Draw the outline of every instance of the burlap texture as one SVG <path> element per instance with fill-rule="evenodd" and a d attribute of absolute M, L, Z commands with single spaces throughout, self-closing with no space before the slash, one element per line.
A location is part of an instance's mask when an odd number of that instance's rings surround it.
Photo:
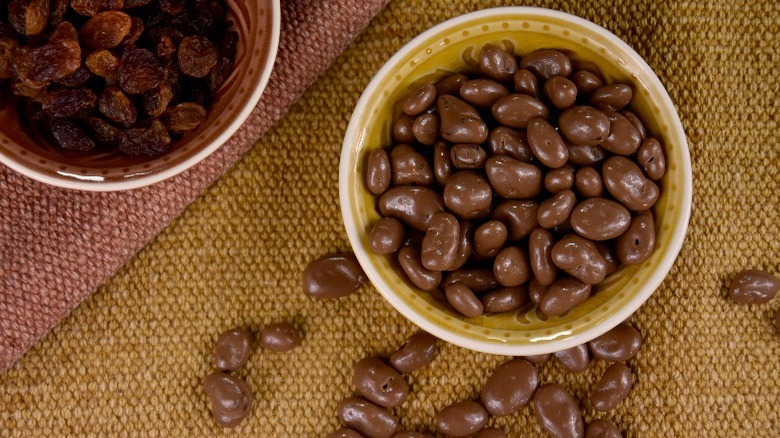
<path fill-rule="evenodd" d="M 209 415 L 200 380 L 211 371 L 213 342 L 222 330 L 238 325 L 258 330 L 267 323 L 285 320 L 297 322 L 307 334 L 301 347 L 285 354 L 256 350 L 243 374 L 255 390 L 256 402 L 251 416 L 235 433 L 240 436 L 321 437 L 338 426 L 333 410 L 340 399 L 353 393 L 350 382 L 352 363 L 366 355 L 389 355 L 414 328 L 369 286 L 340 301 L 314 301 L 301 293 L 300 274 L 308 261 L 326 252 L 349 249 L 338 208 L 337 167 L 342 138 L 353 106 L 372 75 L 390 55 L 413 36 L 444 19 L 501 2 L 399 0 L 391 3 L 277 126 L 235 167 L 192 204 L 188 210 L 0 378 L 0 436 L 126 435 L 143 436 L 207 436 L 219 433 Z M 694 175 L 694 209 L 685 246 L 666 281 L 632 319 L 646 339 L 640 355 L 629 363 L 638 380 L 629 398 L 612 412 L 597 415 L 586 409 L 586 418 L 610 418 L 629 436 L 688 437 L 777 436 L 780 432 L 780 340 L 769 320 L 779 301 L 762 306 L 740 306 L 727 301 L 724 283 L 745 266 L 779 272 L 780 145 L 777 134 L 780 115 L 779 57 L 776 47 L 780 37 L 780 4 L 769 2 L 628 2 L 592 1 L 546 2 L 541 5 L 574 13 L 606 27 L 632 45 L 656 71 L 676 104 L 690 141 Z M 411 397 L 398 412 L 405 428 L 432 432 L 435 411 L 454 401 L 476 397 L 489 371 L 504 359 L 445 345 L 433 365 L 410 375 Z M 583 399 L 607 365 L 597 362 L 588 372 L 569 376 L 551 361 L 540 368 L 543 381 L 559 381 Z M 494 421 L 515 436 L 542 436 L 529 408 Z"/>

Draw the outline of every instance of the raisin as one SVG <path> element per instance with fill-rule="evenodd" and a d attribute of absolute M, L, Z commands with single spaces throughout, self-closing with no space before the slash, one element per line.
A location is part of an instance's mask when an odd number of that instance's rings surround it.
<path fill-rule="evenodd" d="M 180 132 L 192 130 L 198 127 L 206 118 L 207 111 L 203 106 L 190 102 L 185 102 L 168 109 L 163 116 L 164 123 L 167 129 L 172 132 Z"/>
<path fill-rule="evenodd" d="M 62 120 L 53 122 L 51 128 L 51 132 L 55 138 L 64 149 L 69 150 L 85 152 L 93 149 L 95 144 L 78 124 L 70 121 Z"/>
<path fill-rule="evenodd" d="M 0 22 L 0 38 L 7 38 L 11 39 L 15 41 L 17 37 L 17 35 L 14 29 L 9 25 L 1 21 Z"/>
<path fill-rule="evenodd" d="M 13 65 L 14 50 L 18 48 L 18 44 L 15 40 L 8 38 L 0 38 L 0 79 L 5 78 L 11 78 L 15 76 Z"/>
<path fill-rule="evenodd" d="M 146 6 L 150 4 L 152 0 L 125 0 L 124 3 L 124 8 L 127 9 Z"/>
<path fill-rule="evenodd" d="M 50 14 L 51 4 L 51 0 L 29 0 L 25 13 L 25 31 L 26 35 L 35 35 L 41 32 L 46 26 Z"/>
<path fill-rule="evenodd" d="M 220 27 L 224 22 L 224 10 L 218 1 L 206 0 L 196 0 L 193 5 L 192 1 L 186 10 L 183 14 L 176 15 L 171 21 L 172 26 L 186 35 L 196 35 L 211 36 L 216 34 Z"/>
<path fill-rule="evenodd" d="M 183 39 L 179 47 L 178 54 L 178 58 L 180 70 L 186 75 L 194 77 L 204 77 L 217 63 L 217 51 L 215 46 L 211 41 L 204 37 L 200 36 L 188 36 Z"/>
<path fill-rule="evenodd" d="M 122 43 L 123 47 L 128 47 L 134 45 L 138 40 L 143 33 L 145 28 L 143 21 L 137 17 L 132 17 L 131 20 L 132 22 L 130 32 Z"/>
<path fill-rule="evenodd" d="M 108 9 L 108 0 L 71 0 L 70 7 L 77 13 L 81 15 L 88 16 L 94 16 L 99 12 Z"/>
<path fill-rule="evenodd" d="M 230 76 L 233 70 L 233 64 L 231 60 L 227 58 L 221 58 L 215 67 L 211 70 L 206 78 L 206 80 L 209 90 L 212 95 L 218 92 L 218 91 Z"/>
<path fill-rule="evenodd" d="M 124 52 L 121 59 L 119 69 L 119 82 L 121 87 L 129 94 L 138 94 L 151 89 L 159 85 L 164 80 L 164 71 L 159 62 L 152 53 L 145 49 L 136 47 L 129 47 Z"/>
<path fill-rule="evenodd" d="M 70 2 L 69 0 L 53 0 L 52 9 L 50 15 L 50 23 L 55 27 L 63 21 L 65 13 L 67 12 Z"/>
<path fill-rule="evenodd" d="M 237 52 L 238 33 L 234 31 L 227 31 L 222 37 L 219 42 L 218 47 L 218 51 L 220 56 L 224 58 L 234 59 Z"/>
<path fill-rule="evenodd" d="M 19 82 L 15 82 L 12 86 L 12 93 L 21 97 L 26 97 L 38 102 L 43 102 L 47 95 L 46 88 L 46 84 L 24 80 Z"/>
<path fill-rule="evenodd" d="M 153 89 L 142 93 L 142 106 L 145 113 L 150 116 L 155 117 L 159 116 L 164 113 L 173 97 L 173 93 L 170 86 L 164 84 Z"/>
<path fill-rule="evenodd" d="M 125 4 L 125 0 L 108 0 L 107 3 L 108 9 L 113 10 L 120 10 L 124 8 Z"/>
<path fill-rule="evenodd" d="M 153 2 L 150 6 L 141 10 L 136 14 L 142 19 L 146 28 L 151 28 L 158 27 L 162 22 L 164 18 L 164 13 L 160 6 L 157 2 Z"/>
<path fill-rule="evenodd" d="M 89 71 L 85 66 L 81 66 L 73 73 L 61 79 L 56 81 L 59 84 L 68 87 L 79 87 L 85 85 L 92 77 Z"/>
<path fill-rule="evenodd" d="M 121 131 L 120 130 L 101 118 L 97 117 L 84 117 L 82 122 L 94 141 L 103 146 L 113 147 L 118 144 Z"/>
<path fill-rule="evenodd" d="M 117 123 L 126 127 L 130 127 L 135 123 L 137 116 L 137 112 L 133 103 L 119 88 L 113 87 L 107 87 L 101 94 L 98 103 L 99 110 L 108 120 Z"/>
<path fill-rule="evenodd" d="M 169 59 L 176 51 L 176 47 L 170 37 L 166 35 L 162 35 L 159 39 L 155 45 L 155 55 L 159 58 L 165 60 Z"/>
<path fill-rule="evenodd" d="M 119 60 L 114 54 L 107 50 L 103 49 L 91 53 L 86 57 L 85 64 L 91 72 L 99 76 L 107 77 L 116 71 L 119 65 Z"/>
<path fill-rule="evenodd" d="M 135 156 L 142 155 L 151 156 L 160 154 L 166 152 L 169 148 L 171 140 L 168 133 L 163 125 L 159 120 L 154 120 L 149 128 L 135 128 L 126 130 L 120 134 L 119 149 L 126 154 Z"/>
<path fill-rule="evenodd" d="M 160 8 L 165 12 L 172 15 L 178 14 L 182 12 L 185 6 L 186 0 L 159 0 Z"/>
<path fill-rule="evenodd" d="M 118 11 L 107 11 L 99 13 L 88 20 L 80 30 L 79 35 L 82 42 L 89 47 L 97 49 L 112 48 L 120 44 L 123 40 L 130 32 L 132 25 L 132 18 L 125 13 Z"/>
<path fill-rule="evenodd" d="M 63 21 L 57 27 L 45 44 L 36 48 L 26 47 L 18 50 L 15 62 L 16 71 L 22 80 L 29 80 L 37 82 L 46 82 L 61 79 L 75 72 L 81 66 L 81 51 L 76 31 L 72 24 Z"/>
<path fill-rule="evenodd" d="M 14 30 L 20 34 L 25 35 L 26 33 L 26 18 L 27 0 L 9 0 L 7 9 L 8 17 L 8 22 Z"/>
<path fill-rule="evenodd" d="M 196 103 L 200 105 L 206 106 L 209 102 L 210 93 L 206 84 L 198 80 L 190 81 L 185 84 L 184 83 L 182 88 L 186 91 L 186 95 L 182 99 L 182 101 L 187 101 Z"/>
<path fill-rule="evenodd" d="M 95 94 L 90 90 L 86 88 L 68 88 L 50 92 L 43 103 L 43 109 L 51 119 L 59 119 L 72 118 L 79 115 L 86 114 L 93 110 L 95 106 L 96 98 Z"/>

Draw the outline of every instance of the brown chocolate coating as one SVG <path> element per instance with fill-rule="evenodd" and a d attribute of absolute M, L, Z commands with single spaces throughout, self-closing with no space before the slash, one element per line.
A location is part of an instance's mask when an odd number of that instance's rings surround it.
<path fill-rule="evenodd" d="M 555 194 L 550 198 L 541 203 L 537 212 L 539 225 L 544 228 L 552 228 L 560 225 L 567 221 L 576 203 L 576 196 L 572 190 L 565 190 Z"/>
<path fill-rule="evenodd" d="M 395 218 L 417 230 L 426 231 L 433 216 L 437 213 L 444 211 L 444 203 L 440 194 L 426 187 L 418 187 L 403 186 L 391 188 L 380 196 L 378 202 L 379 209 L 382 216 L 391 217 Z"/>
<path fill-rule="evenodd" d="M 582 344 L 571 348 L 557 352 L 553 354 L 556 359 L 563 367 L 565 369 L 570 372 L 577 373 L 583 372 L 589 368 L 590 364 L 590 356 L 586 344 Z"/>
<path fill-rule="evenodd" d="M 248 330 L 236 328 L 224 332 L 220 335 L 216 343 L 215 350 L 215 364 L 218 369 L 224 371 L 234 371 L 243 367 L 247 363 L 251 349 L 252 335 Z"/>
<path fill-rule="evenodd" d="M 663 178 L 666 170 L 666 161 L 663 149 L 659 141 L 654 138 L 647 138 L 642 143 L 637 152 L 636 158 L 637 162 L 649 179 L 657 181 Z"/>
<path fill-rule="evenodd" d="M 534 413 L 543 430 L 552 438 L 584 438 L 584 425 L 578 403 L 564 387 L 556 383 L 550 383 L 540 387 L 534 395 L 533 401 Z"/>
<path fill-rule="evenodd" d="M 503 286 L 519 286 L 527 282 L 531 277 L 532 273 L 528 255 L 525 250 L 515 246 L 507 246 L 499 251 L 495 258 L 493 266 L 493 270 L 496 280 Z"/>
<path fill-rule="evenodd" d="M 364 358 L 355 364 L 353 370 L 353 377 L 352 381 L 356 391 L 366 399 L 380 406 L 388 408 L 398 407 L 406 401 L 409 391 L 409 386 L 403 378 L 397 371 L 376 358 Z"/>
<path fill-rule="evenodd" d="M 451 162 L 456 169 L 478 169 L 484 167 L 487 158 L 487 154 L 481 146 L 472 144 L 457 144 L 452 146 L 450 153 Z"/>
<path fill-rule="evenodd" d="M 409 373 L 417 370 L 427 365 L 433 361 L 438 352 L 437 338 L 427 332 L 420 330 L 411 335 L 406 341 L 404 345 L 390 356 L 390 364 L 398 371 L 404 373 Z"/>
<path fill-rule="evenodd" d="M 601 242 L 594 242 L 598 251 L 605 260 L 607 264 L 606 275 L 608 276 L 615 272 L 620 268 L 621 264 L 613 247 L 607 243 Z"/>
<path fill-rule="evenodd" d="M 459 96 L 459 91 L 462 86 L 468 79 L 466 76 L 460 73 L 453 73 L 446 76 L 437 82 L 435 86 L 437 92 L 437 96 L 450 95 Z"/>
<path fill-rule="evenodd" d="M 641 144 L 642 140 L 640 133 L 632 123 L 620 113 L 609 111 L 606 114 L 610 122 L 610 135 L 599 145 L 610 152 L 620 155 L 630 155 L 636 152 Z"/>
<path fill-rule="evenodd" d="M 337 430 L 330 433 L 326 438 L 364 438 L 363 435 L 352 429 L 346 428 L 341 428 Z"/>
<path fill-rule="evenodd" d="M 565 277 L 555 281 L 547 288 L 547 292 L 543 295 L 539 304 L 539 309 L 545 314 L 549 316 L 561 316 L 577 305 L 585 302 L 591 293 L 591 286 L 571 277 Z"/>
<path fill-rule="evenodd" d="M 597 411 L 608 411 L 614 408 L 627 397 L 633 385 L 634 380 L 633 375 L 629 367 L 621 363 L 616 363 L 608 367 L 599 381 L 593 386 L 593 390 L 590 398 L 591 404 Z"/>
<path fill-rule="evenodd" d="M 608 117 L 604 112 L 589 106 L 573 106 L 563 112 L 559 118 L 558 123 L 561 134 L 570 142 L 574 145 L 582 145 L 595 146 L 606 140 L 610 132 L 610 122 Z"/>
<path fill-rule="evenodd" d="M 780 287 L 780 279 L 768 272 L 760 270 L 743 270 L 736 275 L 729 285 L 729 296 L 734 302 L 742 304 L 761 304 L 771 301 L 777 294 Z"/>
<path fill-rule="evenodd" d="M 570 59 L 563 53 L 557 50 L 551 49 L 542 49 L 530 53 L 522 57 L 519 67 L 522 69 L 527 69 L 543 80 L 547 80 L 554 76 L 569 77 L 572 72 L 572 65 Z"/>
<path fill-rule="evenodd" d="M 493 427 L 489 427 L 491 428 L 486 428 L 478 432 L 474 436 L 474 438 L 506 438 L 508 437 L 507 433 L 500 429 Z"/>
<path fill-rule="evenodd" d="M 556 266 L 584 283 L 593 285 L 602 281 L 606 275 L 606 262 L 592 242 L 574 234 L 567 234 L 554 245 L 552 251 L 552 259 Z"/>
<path fill-rule="evenodd" d="M 525 132 L 502 126 L 499 126 L 490 131 L 488 138 L 488 145 L 491 155 L 506 155 L 514 159 L 525 162 L 530 162 L 534 160 L 533 153 L 527 143 L 527 138 Z"/>
<path fill-rule="evenodd" d="M 480 115 L 476 109 L 456 97 L 448 95 L 442 95 L 437 100 L 437 107 L 440 118 L 441 136 L 446 140 L 455 143 L 459 143 L 482 144 L 487 138 L 488 130 L 487 126 L 482 120 Z"/>
<path fill-rule="evenodd" d="M 389 438 L 393 436 L 397 430 L 399 421 L 389 410 L 373 403 L 361 397 L 350 397 L 341 401 L 337 407 L 337 414 L 341 422 L 345 425 L 356 430 L 367 437 L 380 438 Z"/>
<path fill-rule="evenodd" d="M 534 97 L 522 94 L 512 94 L 499 98 L 492 107 L 491 112 L 496 121 L 502 125 L 514 128 L 527 128 L 531 119 L 536 118 L 545 118 L 549 116 L 549 111 L 543 103 Z"/>
<path fill-rule="evenodd" d="M 586 70 L 579 70 L 574 73 L 572 77 L 573 82 L 577 88 L 578 94 L 587 96 L 592 94 L 603 85 L 602 80 L 595 74 Z"/>
<path fill-rule="evenodd" d="M 506 225 L 509 232 L 509 236 L 508 241 L 513 242 L 527 237 L 538 224 L 538 204 L 534 201 L 509 200 L 501 203 L 493 211 L 492 218 L 501 221 Z"/>
<path fill-rule="evenodd" d="M 492 44 L 486 44 L 481 50 L 478 59 L 478 67 L 484 74 L 498 81 L 505 82 L 512 81 L 513 76 L 518 69 L 517 61 L 513 55 L 502 49 Z"/>
<path fill-rule="evenodd" d="M 529 284 L 529 297 L 534 304 L 539 305 L 543 297 L 547 293 L 548 286 L 540 284 L 536 278 L 532 278 Z"/>
<path fill-rule="evenodd" d="M 468 318 L 475 318 L 481 316 L 484 310 L 482 303 L 472 290 L 462 283 L 458 282 L 446 286 L 445 292 L 448 303 L 457 311 Z"/>
<path fill-rule="evenodd" d="M 412 88 L 409 92 L 399 103 L 402 110 L 405 114 L 412 116 L 418 115 L 424 112 L 428 107 L 432 105 L 436 98 L 436 87 L 432 84 L 424 84 Z"/>
<path fill-rule="evenodd" d="M 594 241 L 603 241 L 613 239 L 621 235 L 628 229 L 631 222 L 631 214 L 625 207 L 613 201 L 599 197 L 587 199 L 581 202 L 574 207 L 570 217 L 571 225 L 575 232 L 581 236 Z"/>
<path fill-rule="evenodd" d="M 548 354 L 525 356 L 522 358 L 534 364 L 542 364 L 546 362 L 551 356 L 552 355 L 548 353 Z"/>
<path fill-rule="evenodd" d="M 658 186 L 652 181 L 646 178 L 641 169 L 631 160 L 625 157 L 613 156 L 606 160 L 602 168 L 602 174 L 605 187 L 614 198 L 632 211 L 645 211 L 651 208 L 657 201 L 660 193 Z"/>
<path fill-rule="evenodd" d="M 601 419 L 594 420 L 588 425 L 585 438 L 623 438 L 619 429 L 610 421 Z"/>
<path fill-rule="evenodd" d="M 595 107 L 604 111 L 619 111 L 629 104 L 633 96 L 633 90 L 631 86 L 617 83 L 613 84 L 605 85 L 596 90 L 590 98 L 589 103 Z"/>
<path fill-rule="evenodd" d="M 533 118 L 528 122 L 527 133 L 528 143 L 536 158 L 547 167 L 555 169 L 565 165 L 569 157 L 569 151 L 562 138 L 554 126 L 542 118 Z"/>
<path fill-rule="evenodd" d="M 435 422 L 438 432 L 453 437 L 465 437 L 483 429 L 488 419 L 488 413 L 480 404 L 472 401 L 457 402 L 443 409 L 437 413 Z"/>
<path fill-rule="evenodd" d="M 497 155 L 488 159 L 485 166 L 485 170 L 491 186 L 500 196 L 510 199 L 526 199 L 535 197 L 541 192 L 543 179 L 541 170 L 532 164 L 524 162 L 502 155 Z"/>
<path fill-rule="evenodd" d="M 655 247 L 656 231 L 652 212 L 648 211 L 639 214 L 634 217 L 626 231 L 617 238 L 615 242 L 615 252 L 620 261 L 627 264 L 637 264 L 642 262 L 649 258 Z"/>
<path fill-rule="evenodd" d="M 553 283 L 556 279 L 558 270 L 552 260 L 552 248 L 554 241 L 552 234 L 547 230 L 538 226 L 531 233 L 529 239 L 529 253 L 530 265 L 533 275 L 538 283 L 543 286 L 547 286 Z"/>
<path fill-rule="evenodd" d="M 373 225 L 369 235 L 369 246 L 375 254 L 386 255 L 395 253 L 402 245 L 406 237 L 405 230 L 402 223 L 396 219 L 388 217 L 383 217 Z"/>
<path fill-rule="evenodd" d="M 540 89 L 537 77 L 530 71 L 526 69 L 520 69 L 514 74 L 513 81 L 516 93 L 526 95 L 537 98 L 540 96 Z"/>
<path fill-rule="evenodd" d="M 489 79 L 475 79 L 464 82 L 460 90 L 460 96 L 463 100 L 472 105 L 479 108 L 490 108 L 500 98 L 509 94 L 509 89 L 500 83 Z"/>
<path fill-rule="evenodd" d="M 594 357 L 603 360 L 617 362 L 624 362 L 634 357 L 638 352 L 642 343 L 642 339 L 640 333 L 633 327 L 627 324 L 621 324 L 588 343 L 589 348 Z"/>
<path fill-rule="evenodd" d="M 508 415 L 527 405 L 530 401 L 539 384 L 539 378 L 535 366 L 524 359 L 511 359 L 495 368 L 486 381 L 480 394 L 482 404 L 492 416 L 499 417 Z"/>
<path fill-rule="evenodd" d="M 554 194 L 564 190 L 571 189 L 574 184 L 575 177 L 573 169 L 570 167 L 564 167 L 550 170 L 544 177 L 544 185 L 546 190 Z"/>
<path fill-rule="evenodd" d="M 388 189 L 391 183 L 392 171 L 390 160 L 387 152 L 383 149 L 374 149 L 369 152 L 366 163 L 366 184 L 370 192 L 376 195 L 380 195 Z"/>
<path fill-rule="evenodd" d="M 452 268 L 457 258 L 457 253 L 460 235 L 460 225 L 457 218 L 452 214 L 445 212 L 441 212 L 436 214 L 432 219 L 429 227 L 422 242 L 421 253 L 421 258 L 423 266 L 427 269 L 434 271 L 444 271 Z"/>
<path fill-rule="evenodd" d="M 413 131 L 413 125 L 416 119 L 417 118 L 402 113 L 396 120 L 393 127 L 393 139 L 400 144 L 408 144 L 415 141 L 415 137 Z"/>
<path fill-rule="evenodd" d="M 361 267 L 353 253 L 335 253 L 324 255 L 310 263 L 303 272 L 302 277 L 303 288 L 306 293 L 315 298 L 322 299 L 339 298 L 350 294 L 357 290 L 367 279 Z"/>
<path fill-rule="evenodd" d="M 508 237 L 508 232 L 506 226 L 501 222 L 497 220 L 491 220 L 482 224 L 475 230 L 473 239 L 474 251 L 478 254 L 485 257 L 493 257 L 499 252 L 505 243 Z"/>
<path fill-rule="evenodd" d="M 259 338 L 259 342 L 262 347 L 273 351 L 282 352 L 288 351 L 300 345 L 302 338 L 300 331 L 291 323 L 283 322 L 268 325 L 261 330 Z"/>
<path fill-rule="evenodd" d="M 464 266 L 471 256 L 472 254 L 472 244 L 474 228 L 473 224 L 469 221 L 460 221 L 460 231 L 459 235 L 455 261 L 449 270 L 457 270 Z"/>
<path fill-rule="evenodd" d="M 647 138 L 647 131 L 641 119 L 637 115 L 637 114 L 629 110 L 623 110 L 619 112 L 630 121 L 639 132 L 641 137 L 643 141 Z"/>
<path fill-rule="evenodd" d="M 410 431 L 401 431 L 392 436 L 394 437 L 392 438 L 435 438 L 430 435 L 418 432 Z"/>
<path fill-rule="evenodd" d="M 543 86 L 543 92 L 553 106 L 560 110 L 568 108 L 575 103 L 577 96 L 577 88 L 574 82 L 566 78 L 558 76 L 555 76 L 546 81 Z"/>
<path fill-rule="evenodd" d="M 593 166 L 603 161 L 608 155 L 606 151 L 599 146 L 579 145 L 574 145 L 568 144 L 569 152 L 569 164 L 580 166 Z"/>
<path fill-rule="evenodd" d="M 437 141 L 440 129 L 440 122 L 439 117 L 435 114 L 425 113 L 417 116 L 412 126 L 412 132 L 415 139 L 421 143 L 428 146 L 432 145 Z"/>
<path fill-rule="evenodd" d="M 422 263 L 420 250 L 410 246 L 405 246 L 398 251 L 398 261 L 403 271 L 410 282 L 421 290 L 428 291 L 432 290 L 439 286 L 442 276 L 441 272 L 437 271 L 433 271 L 425 268 Z"/>
<path fill-rule="evenodd" d="M 444 186 L 453 172 L 454 167 L 450 157 L 450 148 L 446 142 L 440 141 L 434 145 L 433 164 L 433 170 L 435 179 L 439 185 Z"/>
<path fill-rule="evenodd" d="M 592 167 L 583 167 L 578 169 L 575 175 L 575 188 L 578 194 L 582 198 L 587 198 L 598 197 L 602 195 L 604 187 L 601 175 L 597 170 Z"/>
<path fill-rule="evenodd" d="M 463 219 L 477 219 L 488 215 L 492 200 L 492 189 L 485 177 L 480 174 L 470 170 L 462 170 L 451 175 L 446 184 L 443 191 L 444 203 L 448 209 Z"/>
<path fill-rule="evenodd" d="M 244 380 L 222 372 L 216 372 L 207 376 L 203 381 L 204 389 L 210 401 L 210 407 L 215 420 L 220 427 L 227 428 L 231 428 L 236 426 L 245 418 L 249 415 L 252 407 L 253 395 L 250 387 Z"/>
<path fill-rule="evenodd" d="M 492 269 L 488 268 L 465 268 L 449 272 L 442 283 L 444 287 L 458 282 L 462 283 L 475 292 L 479 293 L 494 289 L 499 286 Z"/>
<path fill-rule="evenodd" d="M 415 185 L 424 186 L 430 186 L 433 182 L 433 172 L 426 158 L 420 153 L 410 146 L 401 144 L 394 147 L 390 154 L 390 161 L 392 169 L 392 185 L 397 186 Z"/>
<path fill-rule="evenodd" d="M 523 285 L 514 287 L 500 287 L 489 292 L 481 298 L 485 313 L 499 313 L 515 311 L 524 305 L 529 301 L 528 291 L 526 286 Z"/>

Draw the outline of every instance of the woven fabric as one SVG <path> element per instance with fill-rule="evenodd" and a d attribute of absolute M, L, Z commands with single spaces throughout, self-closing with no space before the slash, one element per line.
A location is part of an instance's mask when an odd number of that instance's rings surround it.
<path fill-rule="evenodd" d="M 375 70 L 405 42 L 434 24 L 467 11 L 503 4 L 497 1 L 398 0 L 391 3 L 277 125 L 235 166 L 155 239 L 0 378 L 0 436 L 132 435 L 137 436 L 208 436 L 220 433 L 210 416 L 200 380 L 211 371 L 213 345 L 220 331 L 240 325 L 257 331 L 270 322 L 293 321 L 305 331 L 304 343 L 288 354 L 255 350 L 242 373 L 256 392 L 252 414 L 236 431 L 240 436 L 321 437 L 339 426 L 334 411 L 339 400 L 351 394 L 351 366 L 363 356 L 387 356 L 415 329 L 369 286 L 339 301 L 314 301 L 301 292 L 300 275 L 307 262 L 326 252 L 349 249 L 338 206 L 337 169 L 341 142 L 352 109 Z M 610 413 L 585 409 L 585 419 L 609 418 L 628 436 L 689 437 L 777 436 L 780 429 L 780 337 L 770 323 L 780 299 L 763 306 L 736 305 L 727 300 L 725 284 L 737 271 L 749 267 L 780 271 L 778 206 L 780 202 L 780 84 L 779 77 L 780 3 L 755 1 L 668 2 L 548 1 L 539 5 L 574 13 L 608 28 L 637 50 L 656 71 L 676 104 L 690 142 L 694 176 L 694 208 L 685 245 L 666 281 L 632 319 L 644 336 L 644 347 L 630 365 L 638 380 L 628 399 Z M 453 401 L 475 399 L 489 371 L 506 359 L 444 345 L 433 365 L 407 376 L 412 389 L 409 400 L 397 411 L 405 429 L 432 432 L 435 412 Z M 100 265 L 114 248 L 98 247 L 82 259 L 73 258 L 66 245 L 47 253 L 47 262 L 29 267 L 87 287 L 100 281 L 56 263 Z M 540 368 L 542 382 L 558 381 L 584 400 L 608 364 L 597 362 L 584 374 L 567 374 L 552 360 Z M 490 421 L 516 436 L 543 436 L 529 407 L 518 413 Z M 32 202 L 11 204 L 3 200 L 2 211 L 14 205 L 30 218 L 55 212 Z M 152 196 L 160 210 L 171 198 Z M 169 196 L 187 186 L 165 185 Z M 77 211 L 89 216 L 86 196 Z M 123 225 L 110 233 L 131 229 L 144 241 L 137 229 Z M 59 287 L 65 296 L 73 287 Z M 132 211 L 131 218 L 148 212 Z"/>

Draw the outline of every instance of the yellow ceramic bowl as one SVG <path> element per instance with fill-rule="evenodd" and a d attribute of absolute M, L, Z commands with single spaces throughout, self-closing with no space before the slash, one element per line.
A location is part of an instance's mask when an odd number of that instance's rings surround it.
<path fill-rule="evenodd" d="M 509 7 L 484 10 L 461 16 L 440 24 L 420 35 L 403 47 L 380 69 L 364 92 L 353 113 L 343 145 L 339 179 L 342 214 L 352 247 L 369 278 L 383 296 L 399 311 L 417 325 L 444 340 L 463 347 L 493 354 L 526 355 L 549 353 L 584 343 L 604 333 L 630 316 L 655 290 L 669 271 L 683 243 L 690 213 L 692 186 L 689 152 L 684 131 L 669 95 L 652 70 L 636 52 L 610 32 L 590 22 L 568 14 L 545 9 L 522 7 Z M 635 91 L 631 106 L 641 116 L 651 134 L 663 141 L 667 157 L 667 172 L 662 181 L 662 194 L 654 209 L 657 232 L 656 251 L 641 265 L 626 267 L 606 279 L 596 294 L 564 316 L 540 320 L 533 309 L 503 314 L 466 319 L 435 300 L 427 293 L 410 286 L 394 268 L 391 257 L 375 255 L 367 245 L 370 226 L 380 218 L 375 208 L 375 198 L 367 189 L 364 182 L 365 157 L 370 149 L 390 146 L 392 121 L 399 113 L 395 103 L 412 84 L 435 79 L 467 68 L 466 60 L 487 43 L 495 43 L 513 49 L 517 56 L 542 48 L 556 48 L 570 51 L 577 64 L 595 63 L 609 82 L 631 83 Z"/>

